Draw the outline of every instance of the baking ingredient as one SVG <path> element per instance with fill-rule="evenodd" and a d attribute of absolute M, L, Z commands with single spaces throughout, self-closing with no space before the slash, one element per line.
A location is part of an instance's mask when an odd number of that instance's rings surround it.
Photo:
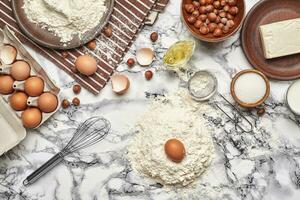
<path fill-rule="evenodd" d="M 106 27 L 105 26 L 104 31 L 105 36 L 110 37 L 113 35 L 113 32 L 111 27 Z"/>
<path fill-rule="evenodd" d="M 68 51 L 62 51 L 61 54 L 63 58 L 67 58 L 69 55 Z"/>
<path fill-rule="evenodd" d="M 74 99 L 73 97 L 72 104 L 75 106 L 79 106 L 80 105 L 80 101 L 79 98 L 75 97 Z"/>
<path fill-rule="evenodd" d="M 267 85 L 265 81 L 262 76 L 258 74 L 253 72 L 248 72 L 250 73 L 245 73 L 238 77 L 234 85 L 234 91 L 236 96 L 241 102 L 251 104 L 256 103 L 263 99 L 266 94 L 267 90 Z"/>
<path fill-rule="evenodd" d="M 290 109 L 295 113 L 298 115 L 300 115 L 300 84 L 300 80 L 298 80 L 292 84 L 288 90 L 287 95 L 287 99 L 286 99 Z"/>
<path fill-rule="evenodd" d="M 263 116 L 265 113 L 265 109 L 263 108 L 258 108 L 257 111 L 257 115 L 259 116 Z"/>
<path fill-rule="evenodd" d="M 12 64 L 15 60 L 17 56 L 17 52 L 16 48 L 10 45 L 5 45 L 0 48 L 0 58 L 4 64 Z"/>
<path fill-rule="evenodd" d="M 11 76 L 7 75 L 1 75 L 0 78 L 0 93 L 5 95 L 13 93 L 14 89 L 13 88 L 14 80 Z"/>
<path fill-rule="evenodd" d="M 261 37 L 262 44 L 265 58 L 268 59 L 274 58 L 300 53 L 300 37 L 299 39 L 300 31 L 300 18 L 296 18 L 298 19 L 294 19 L 277 22 L 260 26 L 259 28 Z"/>
<path fill-rule="evenodd" d="M 145 73 L 145 77 L 147 80 L 151 80 L 153 76 L 153 72 L 151 70 L 147 70 Z"/>
<path fill-rule="evenodd" d="M 127 61 L 127 64 L 129 67 L 133 67 L 135 63 L 135 60 L 133 58 L 129 58 Z"/>
<path fill-rule="evenodd" d="M 126 75 L 117 74 L 111 77 L 113 78 L 111 78 L 112 84 L 112 89 L 116 94 L 121 95 L 125 93 L 126 93 L 130 86 L 130 82 L 128 78 L 128 77 L 124 76 Z"/>
<path fill-rule="evenodd" d="M 195 46 L 195 42 L 193 41 L 179 41 L 174 44 L 168 49 L 163 58 L 163 61 L 164 63 L 169 69 L 177 71 L 180 70 L 186 70 L 187 68 L 186 64 L 189 60 L 193 54 Z"/>
<path fill-rule="evenodd" d="M 77 58 L 75 62 L 75 65 L 77 69 L 80 73 L 84 75 L 89 76 L 93 75 L 97 70 L 97 61 L 92 56 L 85 54 L 87 55 L 82 55 Z"/>
<path fill-rule="evenodd" d="M 213 154 L 213 146 L 211 136 L 211 130 L 209 126 L 202 117 L 202 113 L 206 113 L 213 112 L 211 108 L 207 105 L 198 103 L 192 100 L 190 96 L 186 90 L 181 90 L 173 94 L 153 100 L 146 113 L 142 116 L 135 127 L 137 133 L 132 143 L 129 147 L 128 156 L 133 169 L 148 177 L 152 177 L 156 181 L 166 186 L 185 186 L 193 182 L 203 173 L 207 170 L 211 162 Z M 185 157 L 180 163 L 176 163 L 169 159 L 165 152 L 164 145 L 171 138 L 175 138 L 184 144 L 185 152 Z"/>
<path fill-rule="evenodd" d="M 37 108 L 27 108 L 21 115 L 22 122 L 24 126 L 24 127 L 29 128 L 35 128 L 41 123 L 42 119 L 42 115 L 41 111 Z"/>
<path fill-rule="evenodd" d="M 15 80 L 19 81 L 23 81 L 27 79 L 28 77 L 29 79 L 31 69 L 28 63 L 24 61 L 18 61 L 14 63 L 13 64 L 10 70 L 11 75 Z"/>
<path fill-rule="evenodd" d="M 42 112 L 46 113 L 50 113 L 55 111 L 58 105 L 58 101 L 57 96 L 49 92 L 44 92 L 38 99 L 38 107 Z"/>
<path fill-rule="evenodd" d="M 92 50 L 95 50 L 97 45 L 96 41 L 95 40 L 91 40 L 93 41 L 88 42 L 87 47 Z"/>
<path fill-rule="evenodd" d="M 239 12 L 239 10 L 237 6 L 237 2 L 230 1 L 208 0 L 203 1 L 200 0 L 199 2 L 186 4 L 184 6 L 184 10 L 186 11 L 187 15 L 186 19 L 195 29 L 199 31 L 199 34 L 212 36 L 215 37 L 220 37 L 224 35 L 229 33 L 232 28 L 234 27 L 234 23 L 227 24 L 227 20 L 234 20 L 236 16 Z M 215 29 L 217 25 L 220 29 Z M 213 23 L 215 25 L 209 25 Z"/>
<path fill-rule="evenodd" d="M 171 159 L 173 161 L 178 163 L 182 161 L 185 155 L 185 149 L 183 143 L 177 139 L 171 139 L 167 141 L 164 146 L 165 152 L 169 159 Z"/>
<path fill-rule="evenodd" d="M 142 66 L 148 66 L 153 62 L 154 58 L 154 53 L 152 49 L 148 48 L 142 48 L 138 50 L 137 49 L 136 56 L 137 62 Z"/>
<path fill-rule="evenodd" d="M 23 8 L 28 19 L 32 22 L 37 24 L 43 28 L 47 29 L 52 32 L 59 37 L 62 43 L 66 43 L 72 40 L 74 36 L 78 36 L 80 40 L 85 33 L 96 27 L 99 23 L 105 11 L 106 11 L 105 0 L 63 0 L 65 1 L 57 0 L 24 0 L 24 4 Z"/>
<path fill-rule="evenodd" d="M 70 102 L 66 99 L 64 99 L 61 104 L 64 109 L 68 108 L 70 106 Z"/>
<path fill-rule="evenodd" d="M 14 110 L 18 111 L 22 111 L 26 109 L 27 108 L 27 104 L 28 96 L 23 92 L 17 92 L 13 94 L 9 99 L 10 105 Z"/>
<path fill-rule="evenodd" d="M 81 91 L 81 86 L 77 84 L 73 86 L 73 90 L 74 94 L 79 94 Z"/>
<path fill-rule="evenodd" d="M 158 33 L 156 32 L 152 32 L 150 36 L 150 38 L 152 42 L 156 42 L 158 39 Z"/>
<path fill-rule="evenodd" d="M 34 97 L 40 96 L 43 92 L 44 88 L 44 82 L 41 78 L 34 76 L 27 79 L 24 84 L 24 90 L 29 96 Z"/>

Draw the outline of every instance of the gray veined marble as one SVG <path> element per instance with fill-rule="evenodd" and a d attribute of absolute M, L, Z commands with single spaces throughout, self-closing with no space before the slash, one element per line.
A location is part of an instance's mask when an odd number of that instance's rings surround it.
<path fill-rule="evenodd" d="M 149 97 L 175 91 L 181 83 L 174 75 L 161 70 L 161 59 L 166 49 L 174 42 L 180 39 L 192 38 L 181 22 L 179 14 L 179 1 L 171 0 L 170 4 L 153 27 L 146 27 L 139 36 L 124 60 L 132 56 L 137 48 L 151 46 L 156 49 L 156 60 L 152 69 L 157 71 L 152 81 L 146 81 L 143 76 L 144 68 L 137 67 L 128 70 L 124 61 L 117 70 L 130 76 L 132 84 L 130 91 L 124 97 L 119 97 L 113 94 L 109 85 L 96 97 L 84 90 L 79 96 L 82 102 L 81 107 L 62 110 L 56 114 L 43 126 L 37 130 L 29 131 L 26 139 L 19 145 L 0 158 L 0 199 L 28 199 L 32 200 L 49 199 L 67 200 L 71 199 L 80 200 L 99 199 L 103 200 L 152 199 L 237 199 L 296 200 L 300 199 L 300 118 L 292 114 L 287 108 L 284 101 L 284 94 L 290 82 L 271 81 L 271 95 L 265 104 L 266 114 L 262 117 L 257 117 L 256 113 L 244 112 L 255 125 L 254 133 L 239 133 L 227 119 L 217 113 L 208 115 L 203 113 L 204 118 L 218 129 L 212 135 L 216 151 L 215 159 L 206 174 L 200 177 L 195 187 L 183 190 L 168 191 L 161 185 L 144 178 L 132 171 L 126 157 L 127 147 L 135 133 L 131 129 L 147 108 Z M 229 86 L 231 78 L 239 71 L 251 67 L 244 56 L 240 46 L 239 33 L 225 42 L 217 44 L 207 44 L 197 41 L 197 48 L 190 64 L 192 68 L 209 70 L 215 74 L 219 81 L 219 92 L 231 99 L 229 93 Z M 96 115 L 102 115 L 111 121 L 113 129 L 109 136 L 97 145 L 68 157 L 65 162 L 54 169 L 35 184 L 26 188 L 22 186 L 23 179 L 61 149 L 68 141 L 77 125 L 86 118 Z M 73 81 L 63 72 L 35 52 L 31 52 L 45 68 L 50 75 L 63 90 L 63 96 L 73 98 L 72 87 Z M 159 32 L 159 40 L 153 45 L 148 38 L 150 34 L 154 30 Z M 247 0 L 247 11 L 251 8 L 258 0 Z M 218 98 L 214 100 L 225 106 Z"/>

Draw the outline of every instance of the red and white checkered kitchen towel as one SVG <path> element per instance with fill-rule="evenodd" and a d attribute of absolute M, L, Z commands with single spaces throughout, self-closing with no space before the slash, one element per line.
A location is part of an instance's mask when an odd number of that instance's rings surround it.
<path fill-rule="evenodd" d="M 81 85 L 94 94 L 97 94 L 104 88 L 110 77 L 114 72 L 124 55 L 128 51 L 136 36 L 143 26 L 146 19 L 151 10 L 159 12 L 163 11 L 169 0 L 115 0 L 115 3 L 112 14 L 109 20 L 108 25 L 113 28 L 113 33 L 112 37 L 106 37 L 102 32 L 96 39 L 97 47 L 95 50 L 91 50 L 85 46 L 75 49 L 69 50 L 66 59 L 62 56 L 60 51 L 45 48 L 36 44 L 26 37 L 20 30 L 17 25 L 12 12 L 10 0 L 0 0 L 0 27 L 2 28 L 6 25 L 15 32 L 17 37 L 24 43 L 28 45 L 46 57 L 74 78 Z M 89 77 L 77 73 L 73 73 L 71 69 L 74 68 L 74 63 L 77 57 L 87 53 L 96 58 L 98 63 L 98 69 L 96 73 Z"/>

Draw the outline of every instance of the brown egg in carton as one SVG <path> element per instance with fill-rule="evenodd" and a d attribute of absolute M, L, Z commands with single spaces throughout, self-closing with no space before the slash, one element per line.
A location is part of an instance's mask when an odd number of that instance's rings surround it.
<path fill-rule="evenodd" d="M 28 52 L 17 38 L 15 37 L 13 32 L 6 26 L 2 31 L 0 28 L 0 95 L 4 101 L 9 111 L 17 116 L 17 123 L 23 124 L 25 128 L 38 128 L 58 110 L 60 106 L 60 99 L 59 94 L 60 90 L 50 79 L 46 73 L 42 68 Z"/>

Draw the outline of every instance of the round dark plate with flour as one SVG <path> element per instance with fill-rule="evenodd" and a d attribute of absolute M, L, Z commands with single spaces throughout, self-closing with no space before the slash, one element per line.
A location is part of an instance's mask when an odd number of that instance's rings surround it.
<path fill-rule="evenodd" d="M 244 22 L 241 34 L 241 43 L 245 54 L 248 60 L 253 67 L 261 71 L 270 78 L 281 80 L 289 80 L 293 79 L 300 78 L 300 54 L 298 54 L 282 57 L 271 59 L 265 59 L 259 31 L 259 26 L 262 25 L 285 20 L 292 19 L 300 17 L 300 0 L 261 0 L 250 10 Z"/>
<path fill-rule="evenodd" d="M 92 40 L 99 35 L 104 26 L 106 25 L 113 10 L 114 0 L 106 0 L 105 4 L 106 4 L 107 9 L 99 23 L 96 27 L 88 31 L 83 35 L 81 39 L 75 34 L 73 38 L 70 42 L 66 43 L 61 43 L 59 37 L 55 36 L 55 34 L 41 27 L 40 25 L 30 22 L 25 13 L 23 8 L 24 2 L 23 0 L 12 0 L 11 5 L 12 3 L 12 9 L 16 20 L 20 28 L 30 39 L 43 46 L 48 48 L 65 50 L 79 47 L 87 43 Z"/>

